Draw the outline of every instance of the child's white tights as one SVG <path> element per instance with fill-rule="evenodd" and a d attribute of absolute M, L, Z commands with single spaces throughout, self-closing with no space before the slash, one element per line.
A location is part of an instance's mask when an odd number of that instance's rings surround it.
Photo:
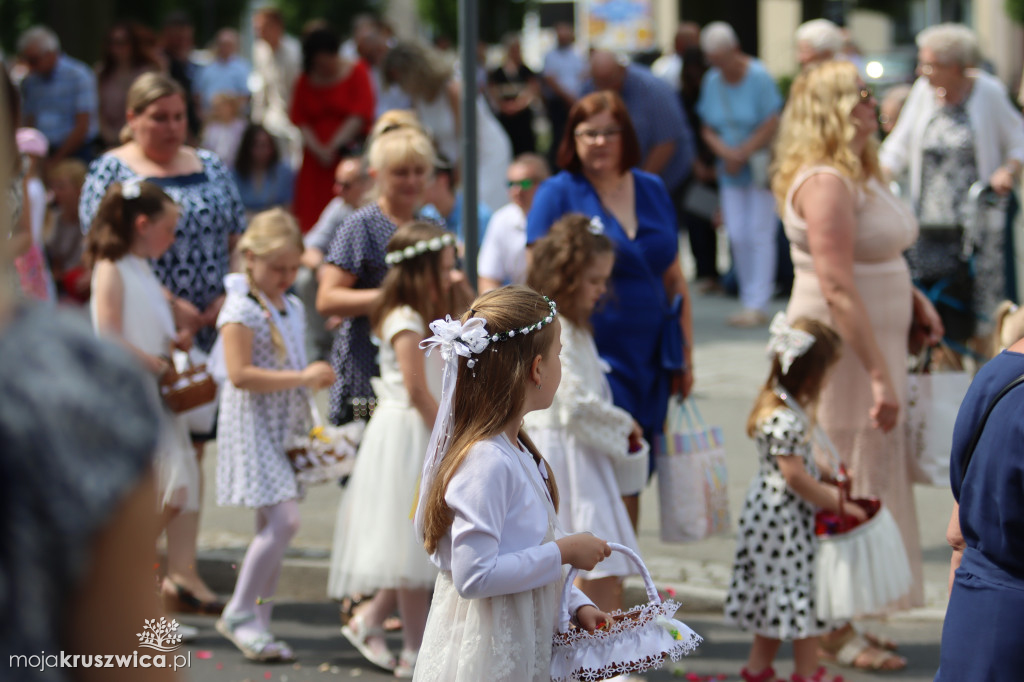
<path fill-rule="evenodd" d="M 258 509 L 256 517 L 256 533 L 249 546 L 240 568 L 234 592 L 224 611 L 229 615 L 254 614 L 257 618 L 238 627 L 239 635 L 246 631 L 267 631 L 273 608 L 273 600 L 286 550 L 299 527 L 300 519 L 298 501 L 288 500 L 275 505 Z"/>

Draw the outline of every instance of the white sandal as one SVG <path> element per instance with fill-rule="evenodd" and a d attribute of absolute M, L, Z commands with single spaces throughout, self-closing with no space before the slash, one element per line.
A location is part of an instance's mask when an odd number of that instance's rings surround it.
<path fill-rule="evenodd" d="M 237 633 L 237 628 L 256 618 L 255 614 L 226 615 L 226 614 L 216 621 L 215 627 L 218 632 L 234 644 L 247 659 L 259 662 L 277 662 L 283 660 L 283 653 L 271 634 L 266 632 L 241 636 Z"/>
<path fill-rule="evenodd" d="M 389 671 L 394 671 L 397 663 L 393 655 L 387 650 L 380 652 L 375 651 L 368 646 L 367 640 L 372 637 L 384 638 L 385 634 L 383 628 L 366 628 L 360 615 L 354 615 L 347 624 L 341 627 L 341 633 L 348 641 L 362 656 L 375 665 Z"/>
<path fill-rule="evenodd" d="M 412 678 L 416 662 L 419 652 L 403 648 L 400 655 L 398 662 L 394 670 L 395 677 L 400 678 Z"/>

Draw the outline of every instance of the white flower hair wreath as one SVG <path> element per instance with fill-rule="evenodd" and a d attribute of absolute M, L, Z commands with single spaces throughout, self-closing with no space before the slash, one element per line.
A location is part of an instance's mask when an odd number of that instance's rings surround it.
<path fill-rule="evenodd" d="M 401 250 L 392 251 L 386 254 L 385 261 L 387 264 L 392 265 L 411 259 L 428 252 L 437 252 L 446 247 L 455 245 L 455 237 L 450 232 L 443 235 L 427 240 L 422 240 Z"/>

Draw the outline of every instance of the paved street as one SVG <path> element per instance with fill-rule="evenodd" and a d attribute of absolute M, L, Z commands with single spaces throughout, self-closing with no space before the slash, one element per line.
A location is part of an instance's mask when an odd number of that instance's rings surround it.
<path fill-rule="evenodd" d="M 372 671 L 338 633 L 337 610 L 325 597 L 326 573 L 340 489 L 330 484 L 312 490 L 302 507 L 303 524 L 287 560 L 279 591 L 274 627 L 298 650 L 300 665 L 271 667 L 248 664 L 212 628 L 212 620 L 183 617 L 181 621 L 202 626 L 203 638 L 193 646 L 191 680 L 308 680 L 330 677 L 360 677 L 371 680 L 390 678 L 385 673 Z M 757 467 L 755 448 L 744 432 L 745 419 L 768 367 L 764 355 L 767 329 L 735 330 L 724 324 L 727 316 L 738 309 L 738 302 L 728 298 L 695 296 L 695 336 L 696 394 L 706 420 L 724 427 L 730 478 L 730 501 L 734 519 L 739 513 L 747 484 Z M 708 640 L 695 656 L 685 661 L 684 671 L 704 675 L 728 673 L 736 680 L 750 641 L 748 635 L 723 625 L 718 614 L 729 576 L 734 539 L 727 536 L 685 545 L 670 545 L 659 542 L 657 523 L 657 486 L 652 486 L 643 494 L 640 547 L 658 587 L 673 587 L 683 605 L 682 617 Z M 868 627 L 897 639 L 912 664 L 908 670 L 886 678 L 918 682 L 932 679 L 937 663 L 949 552 L 943 538 L 951 500 L 947 490 L 918 488 L 916 494 L 924 549 L 927 608 Z M 253 519 L 251 511 L 217 508 L 212 495 L 216 454 L 211 447 L 203 466 L 208 480 L 201 538 L 201 570 L 217 591 L 230 592 L 236 567 L 251 536 Z M 875 680 L 877 676 L 842 671 L 846 681 Z M 629 595 L 639 595 L 642 584 L 636 578 L 627 585 Z M 669 671 L 646 675 L 649 680 L 673 679 Z M 791 670 L 785 648 L 779 672 Z M 210 652 L 210 658 L 198 658 L 200 652 Z"/>

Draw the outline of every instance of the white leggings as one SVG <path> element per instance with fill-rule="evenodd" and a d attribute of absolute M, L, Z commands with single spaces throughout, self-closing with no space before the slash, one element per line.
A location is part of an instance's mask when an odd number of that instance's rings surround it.
<path fill-rule="evenodd" d="M 735 273 L 737 278 L 740 299 L 744 308 L 761 311 L 766 309 L 774 291 L 777 257 L 776 235 L 777 223 L 774 196 L 767 190 L 748 186 L 744 187 L 722 187 L 720 191 L 722 214 L 730 244 Z"/>
<path fill-rule="evenodd" d="M 299 508 L 297 500 L 287 500 L 272 506 L 259 508 L 256 514 L 256 533 L 241 564 L 233 596 L 225 608 L 225 612 L 231 614 L 252 613 L 256 615 L 260 629 L 267 629 L 273 608 L 273 598 L 287 548 L 299 527 Z"/>

